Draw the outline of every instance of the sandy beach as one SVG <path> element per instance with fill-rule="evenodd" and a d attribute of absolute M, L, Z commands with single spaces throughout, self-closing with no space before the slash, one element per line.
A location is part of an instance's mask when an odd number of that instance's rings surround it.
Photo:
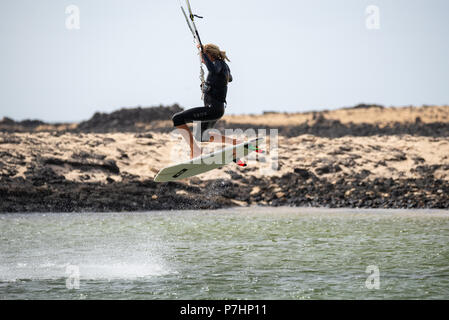
<path fill-rule="evenodd" d="M 159 184 L 152 181 L 159 170 L 173 163 L 188 159 L 188 149 L 180 137 L 171 133 L 170 121 L 160 120 L 143 122 L 129 121 L 126 129 L 121 124 L 122 118 L 115 122 L 117 131 L 106 129 L 111 120 L 99 121 L 89 128 L 87 124 L 39 124 L 31 129 L 19 123 L 3 120 L 0 124 L 0 180 L 1 212 L 60 211 L 132 211 L 137 210 L 211 208 L 257 205 L 272 206 L 309 206 L 383 208 L 449 208 L 449 137 L 447 133 L 449 125 L 449 107 L 390 108 L 360 107 L 331 111 L 290 114 L 267 112 L 263 115 L 227 116 L 218 124 L 218 128 L 278 128 L 280 136 L 265 145 L 266 155 L 252 155 L 248 160 L 249 167 L 242 168 L 233 164 L 183 181 Z M 221 144 L 203 144 L 205 153 L 221 148 Z"/>

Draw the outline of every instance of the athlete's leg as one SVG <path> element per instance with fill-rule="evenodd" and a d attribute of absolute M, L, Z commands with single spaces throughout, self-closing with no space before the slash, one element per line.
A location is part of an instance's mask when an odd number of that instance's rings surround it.
<path fill-rule="evenodd" d="M 191 150 L 191 158 L 195 157 L 201 154 L 201 148 L 197 145 L 191 132 L 189 128 L 186 124 L 196 121 L 213 121 L 218 119 L 222 117 L 224 113 L 224 106 L 220 107 L 202 107 L 192 108 L 175 114 L 172 118 L 175 127 L 178 128 L 189 145 Z"/>
<path fill-rule="evenodd" d="M 172 118 L 175 127 L 177 128 L 184 139 L 189 145 L 191 151 L 190 154 L 191 159 L 201 155 L 201 149 L 196 142 L 189 127 L 185 124 L 192 121 L 192 109 L 189 109 L 182 112 L 176 113 Z M 193 108 L 196 109 L 198 108 Z"/>
<path fill-rule="evenodd" d="M 176 127 L 179 131 L 188 144 L 191 150 L 190 157 L 192 159 L 201 155 L 202 150 L 201 149 L 195 141 L 193 137 L 192 133 L 189 127 L 185 124 Z"/>

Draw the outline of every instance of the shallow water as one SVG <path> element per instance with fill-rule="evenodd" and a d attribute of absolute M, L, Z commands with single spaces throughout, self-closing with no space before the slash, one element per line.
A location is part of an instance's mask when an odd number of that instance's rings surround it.
<path fill-rule="evenodd" d="M 261 208 L 260 207 L 211 211 L 185 211 L 125 213 L 17 214 L 0 214 L 0 299 L 449 299 L 449 211 L 421 210 L 417 211 L 285 208 Z M 369 275 L 367 266 L 379 270 L 379 289 L 367 288 L 366 282 Z"/>

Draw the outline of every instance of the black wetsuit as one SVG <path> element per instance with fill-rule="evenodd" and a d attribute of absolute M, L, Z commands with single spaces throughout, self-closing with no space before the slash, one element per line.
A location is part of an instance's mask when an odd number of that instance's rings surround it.
<path fill-rule="evenodd" d="M 216 60 L 212 62 L 207 55 L 203 53 L 204 61 L 208 70 L 208 74 L 207 79 L 202 89 L 204 94 L 204 107 L 192 108 L 175 114 L 172 118 L 175 127 L 184 124 L 199 121 L 199 128 L 194 130 L 195 138 L 199 141 L 209 141 L 209 137 L 205 131 L 213 127 L 218 120 L 224 115 L 228 82 L 232 82 L 232 76 L 228 65 L 222 60 Z"/>

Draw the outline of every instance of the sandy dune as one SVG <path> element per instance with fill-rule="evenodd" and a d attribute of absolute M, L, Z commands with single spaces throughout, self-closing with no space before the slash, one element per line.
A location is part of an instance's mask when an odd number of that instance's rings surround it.
<path fill-rule="evenodd" d="M 353 175 L 365 171 L 370 171 L 369 178 L 416 178 L 420 176 L 419 167 L 426 166 L 441 166 L 434 173 L 435 178 L 449 181 L 449 171 L 443 169 L 449 165 L 449 138 L 441 138 L 402 136 L 343 137 L 335 139 L 314 137 L 309 134 L 292 138 L 280 137 L 277 142 L 278 148 L 274 149 L 269 143 L 262 147 L 269 152 L 265 155 L 252 155 L 249 159 L 249 169 L 242 169 L 232 164 L 217 170 L 197 176 L 201 179 L 230 179 L 233 173 L 243 172 L 247 175 L 256 177 L 269 176 L 281 176 L 299 167 L 307 169 L 331 179 L 347 174 Z M 152 133 L 145 137 L 129 133 L 101 134 L 72 134 L 54 135 L 50 133 L 40 133 L 34 134 L 19 133 L 0 135 L 0 152 L 3 162 L 0 172 L 17 171 L 12 177 L 24 177 L 28 167 L 37 161 L 53 159 L 47 162 L 49 167 L 59 174 L 72 181 L 106 182 L 107 177 L 121 182 L 123 174 L 130 174 L 141 180 L 152 179 L 161 168 L 188 159 L 188 147 L 181 138 L 168 134 Z M 107 159 L 115 162 L 119 170 L 118 174 L 93 166 L 103 164 Z M 222 148 L 221 144 L 204 144 L 204 154 Z M 91 169 L 80 168 L 82 163 L 91 164 Z M 9 139 L 15 143 L 4 143 Z"/>
<path fill-rule="evenodd" d="M 170 125 L 165 121 L 156 121 L 150 124 L 154 130 L 142 132 L 88 133 L 52 130 L 40 132 L 0 132 L 0 197 L 2 201 L 0 212 L 16 211 L 139 210 L 177 208 L 205 208 L 235 205 L 293 205 L 371 207 L 424 207 L 449 208 L 449 162 L 448 107 L 417 108 L 367 108 L 345 109 L 313 114 L 266 114 L 262 116 L 227 116 L 221 125 L 233 125 L 246 120 L 251 126 L 268 125 L 297 126 L 301 121 L 323 123 L 318 119 L 323 118 L 362 124 L 356 128 L 358 134 L 350 135 L 354 127 L 344 127 L 341 136 L 333 137 L 333 121 L 325 122 L 323 127 L 316 127 L 319 134 L 290 134 L 268 139 L 263 148 L 268 152 L 264 155 L 252 154 L 245 169 L 233 164 L 177 183 L 161 184 L 152 181 L 161 168 L 188 159 L 189 148 L 178 134 L 160 132 L 159 128 Z M 409 121 L 413 124 L 406 131 L 417 130 L 415 134 L 389 134 Z M 203 143 L 205 154 L 224 146 L 219 144 Z M 363 136 L 364 126 L 375 122 L 368 134 Z M 391 131 L 379 129 L 394 120 Z M 382 134 L 375 134 L 376 129 Z"/>
<path fill-rule="evenodd" d="M 291 113 L 266 113 L 262 115 L 226 115 L 223 119 L 230 123 L 249 123 L 259 125 L 281 126 L 292 125 L 296 125 L 308 121 L 315 121 L 320 115 L 328 119 L 337 120 L 344 124 L 353 123 L 358 124 L 362 123 L 386 125 L 393 122 L 408 123 L 416 122 L 417 119 L 423 123 L 444 122 L 449 123 L 449 106 L 415 107 L 393 107 L 385 108 L 380 106 L 367 108 L 360 107 L 334 110 L 330 111 Z"/>

